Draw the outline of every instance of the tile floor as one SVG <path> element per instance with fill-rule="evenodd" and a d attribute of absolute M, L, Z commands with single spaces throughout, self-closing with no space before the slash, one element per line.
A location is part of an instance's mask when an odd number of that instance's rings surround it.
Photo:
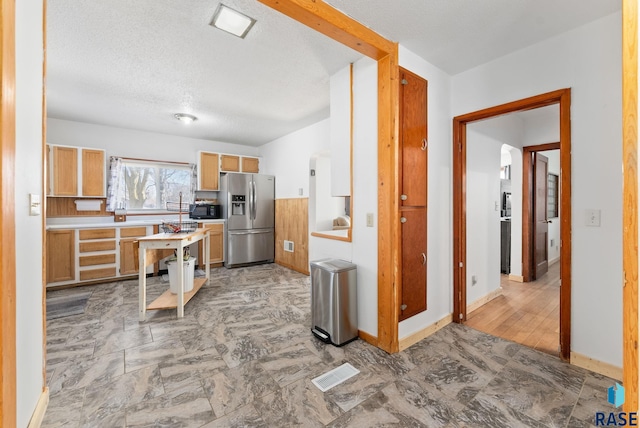
<path fill-rule="evenodd" d="M 450 325 L 398 355 L 390 355 L 360 340 L 339 348 L 319 342 L 310 335 L 309 278 L 274 264 L 229 270 L 213 268 L 211 284 L 205 285 L 186 307 L 184 319 L 176 319 L 174 311 L 149 312 L 145 323 L 138 323 L 137 310 L 137 280 L 49 292 L 51 296 L 93 291 L 84 314 L 49 321 L 47 327 L 47 372 L 50 400 L 43 427 L 342 427 L 587 427 L 593 425 L 595 412 L 614 409 L 606 402 L 606 391 L 615 381 L 564 363 L 552 356 L 458 325 Z M 323 394 L 311 383 L 311 379 L 345 362 L 349 362 L 362 373 Z M 159 278 L 150 278 L 149 299 L 153 299 L 168 287 Z"/>

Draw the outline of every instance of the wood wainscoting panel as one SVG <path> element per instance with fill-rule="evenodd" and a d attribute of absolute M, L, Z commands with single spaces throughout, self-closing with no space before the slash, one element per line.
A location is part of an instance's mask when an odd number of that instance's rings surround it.
<path fill-rule="evenodd" d="M 99 211 L 78 211 L 74 201 L 80 198 L 77 197 L 47 197 L 46 204 L 46 212 L 47 218 L 58 217 L 63 217 L 82 216 L 86 217 L 97 216 L 110 216 L 114 214 L 106 211 L 106 199 L 102 198 L 91 198 L 94 199 L 98 199 L 102 201 Z"/>
<path fill-rule="evenodd" d="M 281 265 L 305 274 L 309 275 L 308 246 L 308 198 L 292 198 L 290 199 L 276 199 L 275 204 L 275 262 Z M 294 242 L 294 252 L 284 251 L 284 240 Z"/>

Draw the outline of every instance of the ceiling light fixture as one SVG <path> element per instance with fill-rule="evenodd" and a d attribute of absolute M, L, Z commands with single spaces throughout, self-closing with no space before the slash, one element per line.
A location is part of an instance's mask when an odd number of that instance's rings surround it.
<path fill-rule="evenodd" d="M 178 113 L 174 114 L 174 117 L 180 121 L 185 124 L 189 124 L 197 120 L 197 117 L 193 115 L 184 113 Z"/>
<path fill-rule="evenodd" d="M 241 38 L 245 38 L 251 27 L 255 24 L 256 20 L 243 14 L 220 3 L 213 16 L 210 25 Z"/>

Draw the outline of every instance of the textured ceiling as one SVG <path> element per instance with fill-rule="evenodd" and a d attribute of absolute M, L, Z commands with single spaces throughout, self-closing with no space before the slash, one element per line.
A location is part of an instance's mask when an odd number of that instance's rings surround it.
<path fill-rule="evenodd" d="M 328 77 L 360 55 L 253 0 L 224 0 L 225 4 L 258 20 L 244 41 L 207 25 L 220 1 L 186 0 L 47 0 L 47 100 L 49 117 L 257 146 L 328 116 Z M 620 9 L 620 0 L 396 0 L 327 0 L 332 4 L 388 38 L 399 42 L 452 75 Z M 193 113 L 200 119 L 189 127 L 172 118 L 177 112 Z"/>
<path fill-rule="evenodd" d="M 464 71 L 545 39 L 577 27 L 621 9 L 621 0 L 395 0 L 325 0 L 330 4 L 389 39 L 394 40 L 451 75 Z"/>

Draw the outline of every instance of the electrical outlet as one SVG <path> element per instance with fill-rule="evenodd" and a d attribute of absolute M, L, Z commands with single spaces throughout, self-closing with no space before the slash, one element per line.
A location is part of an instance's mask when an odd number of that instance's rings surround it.
<path fill-rule="evenodd" d="M 40 195 L 38 194 L 34 194 L 30 193 L 29 196 L 30 212 L 29 216 L 37 216 L 41 214 L 41 206 Z"/>
<path fill-rule="evenodd" d="M 298 193 L 301 197 L 303 194 L 303 188 L 299 188 L 298 191 Z"/>
<path fill-rule="evenodd" d="M 595 227 L 600 227 L 601 223 L 601 210 L 592 209 L 588 209 L 586 210 L 585 211 L 585 224 L 586 226 Z"/>
<path fill-rule="evenodd" d="M 366 226 L 369 227 L 374 227 L 374 214 L 372 213 L 367 213 L 366 216 Z"/>

